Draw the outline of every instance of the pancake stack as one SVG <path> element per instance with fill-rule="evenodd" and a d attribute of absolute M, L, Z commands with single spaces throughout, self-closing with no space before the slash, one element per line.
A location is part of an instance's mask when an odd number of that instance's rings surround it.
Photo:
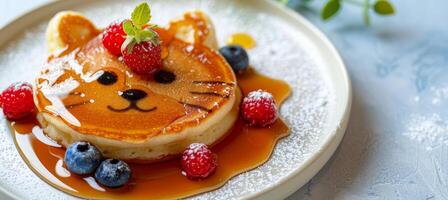
<path fill-rule="evenodd" d="M 217 45 L 213 24 L 205 14 L 199 11 L 188 12 L 178 19 L 174 20 L 165 28 L 155 28 L 161 39 L 162 49 L 163 68 L 153 76 L 145 76 L 134 73 L 120 58 L 109 53 L 101 43 L 101 31 L 87 18 L 76 12 L 64 11 L 54 16 L 47 29 L 47 39 L 49 54 L 48 62 L 37 79 L 34 94 L 35 101 L 39 112 L 38 119 L 47 135 L 65 146 L 80 140 L 88 141 L 98 147 L 105 157 L 120 159 L 136 162 L 153 162 L 167 159 L 181 153 L 190 143 L 203 143 L 211 146 L 223 138 L 236 121 L 241 97 L 236 78 L 231 68 L 222 56 L 216 51 Z"/>

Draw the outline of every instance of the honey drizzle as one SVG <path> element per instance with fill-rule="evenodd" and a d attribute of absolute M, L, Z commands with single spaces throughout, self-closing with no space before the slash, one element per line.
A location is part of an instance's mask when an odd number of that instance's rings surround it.
<path fill-rule="evenodd" d="M 231 45 L 239 45 L 245 48 L 246 49 L 251 49 L 255 47 L 256 45 L 256 43 L 252 36 L 246 33 L 234 33 L 227 39 L 226 44 Z"/>
<path fill-rule="evenodd" d="M 286 124 L 280 119 L 269 128 L 251 128 L 246 126 L 242 120 L 238 119 L 233 128 L 223 140 L 211 149 L 218 155 L 218 168 L 214 175 L 206 179 L 198 181 L 189 180 L 181 174 L 180 163 L 178 159 L 152 164 L 130 164 L 133 176 L 127 185 L 118 189 L 111 189 L 98 185 L 92 177 L 75 175 L 66 170 L 62 162 L 65 149 L 46 145 L 30 132 L 38 125 L 34 117 L 25 120 L 11 123 L 13 137 L 20 154 L 30 168 L 43 180 L 54 187 L 74 196 L 91 199 L 176 199 L 195 195 L 216 189 L 222 186 L 231 178 L 241 173 L 259 166 L 269 159 L 277 140 L 287 135 L 289 130 Z M 272 93 L 277 102 L 278 106 L 290 95 L 290 88 L 285 82 L 277 80 L 258 74 L 250 68 L 245 74 L 238 77 L 238 82 L 244 95 L 253 90 L 263 89 Z"/>

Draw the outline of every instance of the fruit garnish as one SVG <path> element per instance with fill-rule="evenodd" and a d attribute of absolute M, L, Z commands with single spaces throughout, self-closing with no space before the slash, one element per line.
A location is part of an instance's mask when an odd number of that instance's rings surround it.
<path fill-rule="evenodd" d="M 149 5 L 150 4 L 144 3 L 139 4 L 134 10 L 131 15 L 131 21 L 127 20 L 123 22 L 123 29 L 126 34 L 126 39 L 122 46 L 122 51 L 132 51 L 132 46 L 141 42 L 150 42 L 154 44 L 154 45 L 158 45 L 160 41 L 159 42 L 159 37 L 157 33 L 152 29 L 155 26 L 148 26 L 147 24 L 151 18 L 151 13 Z"/>
<path fill-rule="evenodd" d="M 125 51 L 123 53 L 123 60 L 135 73 L 142 74 L 150 75 L 154 73 L 162 68 L 161 49 L 160 45 L 155 45 L 149 42 L 142 42 L 137 44 L 133 47 L 131 52 Z"/>
<path fill-rule="evenodd" d="M 162 67 L 161 50 L 159 35 L 152 29 L 154 26 L 146 24 L 151 20 L 151 13 L 149 5 L 146 3 L 142 3 L 136 7 L 132 13 L 131 20 L 125 20 L 123 23 L 123 29 L 126 34 L 125 38 L 126 38 L 121 47 L 124 62 L 135 72 L 141 74 L 151 74 L 153 73 Z"/>
<path fill-rule="evenodd" d="M 278 117 L 278 113 L 275 101 L 271 93 L 261 90 L 256 90 L 258 91 L 253 91 L 248 94 L 243 100 L 241 107 L 241 113 L 244 120 L 249 126 L 262 127 L 266 127 L 274 123 Z"/>
<path fill-rule="evenodd" d="M 216 157 L 207 146 L 207 145 L 199 143 L 193 143 L 183 152 L 181 164 L 182 166 L 182 174 L 186 176 L 191 179 L 198 179 L 207 178 L 215 172 L 217 165 Z"/>
<path fill-rule="evenodd" d="M 220 49 L 219 51 L 221 54 L 226 60 L 232 68 L 234 72 L 238 74 L 243 72 L 248 68 L 249 64 L 249 57 L 247 53 L 243 47 L 236 45 L 228 45 L 230 46 L 225 46 Z"/>
<path fill-rule="evenodd" d="M 96 171 L 94 175 L 95 179 L 101 184 L 108 187 L 113 188 L 121 187 L 122 186 L 128 182 L 131 177 L 131 170 L 128 164 L 123 161 L 115 159 L 107 159 L 102 162 Z"/>
<path fill-rule="evenodd" d="M 26 117 L 32 113 L 35 107 L 33 98 L 32 85 L 28 83 L 24 82 L 19 82 L 11 85 L 5 90 L 0 94 L 0 106 L 3 110 L 4 115 L 10 120 L 18 120 Z"/>
<path fill-rule="evenodd" d="M 126 34 L 123 29 L 123 22 L 125 21 L 116 21 L 118 22 L 114 22 L 107 27 L 104 32 L 102 38 L 102 42 L 105 48 L 111 53 L 116 56 L 120 56 L 121 54 L 121 48 L 126 38 Z"/>
<path fill-rule="evenodd" d="M 74 143 L 67 147 L 64 158 L 65 165 L 66 165 L 68 170 L 76 174 L 83 175 L 93 173 L 100 163 L 102 158 L 101 152 L 94 146 L 88 142 L 84 141 L 79 141 Z"/>

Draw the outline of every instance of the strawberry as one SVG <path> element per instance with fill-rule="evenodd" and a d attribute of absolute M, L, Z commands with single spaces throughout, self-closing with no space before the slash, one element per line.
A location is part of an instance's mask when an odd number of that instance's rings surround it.
<path fill-rule="evenodd" d="M 153 30 L 154 26 L 148 26 L 147 23 L 151 20 L 150 6 L 146 3 L 142 3 L 135 8 L 131 16 L 131 20 L 124 21 L 122 26 L 126 36 L 126 38 L 121 47 L 121 51 L 123 55 L 123 62 L 136 73 L 141 74 L 151 75 L 162 67 L 161 48 L 159 35 Z"/>
<path fill-rule="evenodd" d="M 126 33 L 124 32 L 123 27 L 123 22 L 125 21 L 118 21 L 109 25 L 105 30 L 102 37 L 102 42 L 105 48 L 112 54 L 116 56 L 120 56 L 121 54 L 121 47 L 125 40 Z"/>
<path fill-rule="evenodd" d="M 1 106 L 6 117 L 10 120 L 18 120 L 23 118 L 27 116 L 33 112 L 35 106 L 33 98 L 32 87 L 30 83 L 18 82 L 20 83 L 15 83 L 10 86 L 0 94 L 0 108 Z"/>
<path fill-rule="evenodd" d="M 278 117 L 278 113 L 275 101 L 271 93 L 261 90 L 256 90 L 258 91 L 253 91 L 248 94 L 243 100 L 241 107 L 241 113 L 244 120 L 249 126 L 262 127 L 266 127 L 274 123 Z"/>
<path fill-rule="evenodd" d="M 142 74 L 152 74 L 162 68 L 161 50 L 161 46 L 154 44 L 150 42 L 142 42 L 135 45 L 131 51 L 123 51 L 123 59 L 127 66 L 131 68 L 135 73 Z"/>
<path fill-rule="evenodd" d="M 181 162 L 182 168 L 182 174 L 186 176 L 191 179 L 198 179 L 207 178 L 215 172 L 217 165 L 216 157 L 209 149 L 205 144 L 197 143 L 192 143 L 183 153 Z"/>

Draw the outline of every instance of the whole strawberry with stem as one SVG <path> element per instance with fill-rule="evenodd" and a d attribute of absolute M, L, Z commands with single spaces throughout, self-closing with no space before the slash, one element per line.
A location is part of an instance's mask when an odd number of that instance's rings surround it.
<path fill-rule="evenodd" d="M 123 23 L 123 29 L 126 34 L 125 38 L 126 38 L 121 47 L 121 51 L 123 56 L 123 60 L 127 66 L 131 68 L 136 73 L 150 75 L 157 71 L 162 67 L 161 50 L 159 36 L 152 28 L 154 27 L 147 25 L 151 18 L 151 13 L 149 5 L 146 3 L 142 3 L 136 7 L 132 13 L 131 20 L 125 20 Z"/>

